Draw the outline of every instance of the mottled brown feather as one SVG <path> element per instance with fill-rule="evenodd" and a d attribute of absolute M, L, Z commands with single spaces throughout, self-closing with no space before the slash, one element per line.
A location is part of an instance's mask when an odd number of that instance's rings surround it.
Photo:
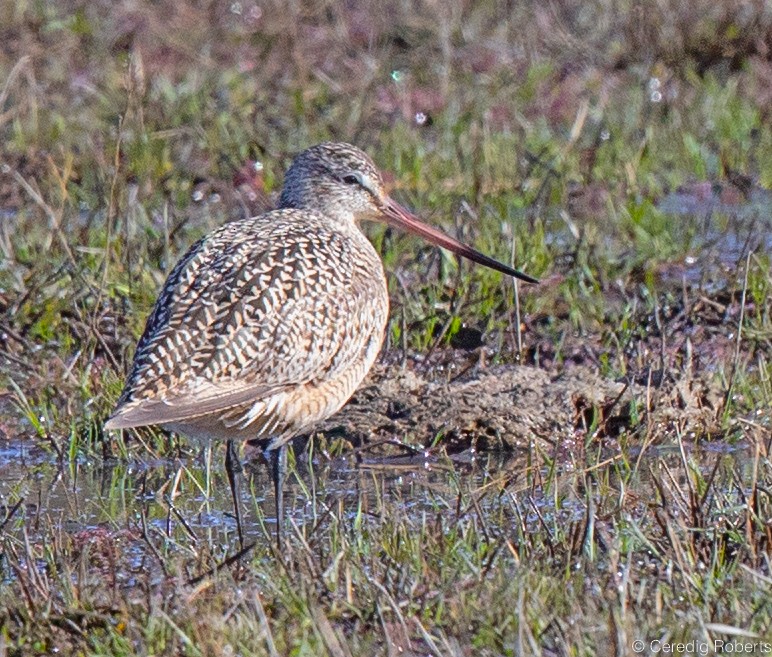
<path fill-rule="evenodd" d="M 379 174 L 367 156 L 349 145 L 323 144 L 299 155 L 288 173 L 282 197 L 283 208 L 256 217 L 227 224 L 194 245 L 172 271 L 149 318 L 123 392 L 106 429 L 159 424 L 195 437 L 222 438 L 272 436 L 279 444 L 337 410 L 348 399 L 373 363 L 381 344 L 388 311 L 388 298 L 381 261 L 354 221 L 378 212 L 373 193 L 382 192 Z M 356 189 L 342 182 L 342 176 L 355 174 L 365 182 Z"/>

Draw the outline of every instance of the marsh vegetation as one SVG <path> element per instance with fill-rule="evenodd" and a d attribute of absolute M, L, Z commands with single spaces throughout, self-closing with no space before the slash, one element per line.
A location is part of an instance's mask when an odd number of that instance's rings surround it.
<path fill-rule="evenodd" d="M 633 641 L 717 641 L 772 642 L 772 294 L 772 17 L 762 2 L 618 3 L 381 3 L 2 2 L 0 59 L 0 654 L 633 655 Z M 271 208 L 288 162 L 302 148 L 327 139 L 355 142 L 388 173 L 393 195 L 428 221 L 542 280 L 525 287 L 377 225 L 367 229 L 388 270 L 392 310 L 385 347 L 375 371 L 345 409 L 295 446 L 287 498 L 289 531 L 284 551 L 276 553 L 269 476 L 254 446 L 244 447 L 246 485 L 242 494 L 252 548 L 239 552 L 219 445 L 209 454 L 157 429 L 106 435 L 101 427 L 117 398 L 137 338 L 165 275 L 192 242 L 223 222 Z"/>

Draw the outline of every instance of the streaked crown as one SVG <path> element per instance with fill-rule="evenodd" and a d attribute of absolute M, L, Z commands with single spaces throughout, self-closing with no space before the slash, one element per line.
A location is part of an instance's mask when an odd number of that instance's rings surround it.
<path fill-rule="evenodd" d="M 280 208 L 316 209 L 335 221 L 350 222 L 369 218 L 381 213 L 386 195 L 380 173 L 369 156 L 355 146 L 345 143 L 326 142 L 314 146 L 297 155 L 287 172 L 280 200 Z"/>

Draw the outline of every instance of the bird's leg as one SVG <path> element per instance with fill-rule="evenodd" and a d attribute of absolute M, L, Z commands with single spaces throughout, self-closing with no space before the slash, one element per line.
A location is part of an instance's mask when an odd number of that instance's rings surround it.
<path fill-rule="evenodd" d="M 283 444 L 270 452 L 271 469 L 275 495 L 276 517 L 276 536 L 279 553 L 282 549 L 284 516 L 283 490 L 286 471 L 286 444 Z"/>
<path fill-rule="evenodd" d="M 237 525 L 237 530 L 240 546 L 243 550 L 244 545 L 239 500 L 239 478 L 241 471 L 241 465 L 235 452 L 234 440 L 228 440 L 226 446 L 226 457 L 225 462 L 226 470 L 231 490 L 234 508 L 234 513 Z"/>

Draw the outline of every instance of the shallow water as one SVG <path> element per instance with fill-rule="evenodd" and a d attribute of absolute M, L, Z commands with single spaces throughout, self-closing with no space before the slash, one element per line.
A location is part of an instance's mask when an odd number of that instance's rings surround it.
<path fill-rule="evenodd" d="M 690 252 L 678 277 L 693 285 L 704 281 L 705 276 L 723 269 L 741 270 L 748 252 L 763 254 L 772 253 L 772 193 L 763 189 L 754 188 L 744 197 L 730 187 L 699 183 L 687 188 L 670 193 L 657 203 L 657 209 L 677 222 L 681 233 L 691 244 Z"/>
<path fill-rule="evenodd" d="M 124 539 L 137 553 L 132 563 L 148 556 L 136 546 L 151 537 L 165 538 L 181 548 L 201 542 L 218 547 L 224 556 L 238 547 L 232 499 L 224 470 L 222 450 L 216 450 L 208 464 L 206 454 L 179 459 L 115 461 L 84 460 L 59 466 L 55 458 L 24 440 L 0 442 L 0 532 L 18 538 L 67 534 L 79 542 Z M 363 459 L 336 458 L 321 465 L 307 462 L 303 456 L 288 475 L 285 490 L 285 511 L 290 530 L 310 536 L 332 516 L 353 522 L 359 514 L 379 516 L 397 511 L 410 522 L 419 522 L 432 514 L 457 513 L 473 504 L 476 511 L 490 516 L 492 525 L 505 532 L 513 514 L 501 514 L 502 507 L 509 506 L 526 527 L 548 522 L 566 525 L 582 519 L 587 511 L 587 474 L 568 461 L 558 465 L 558 475 L 543 489 L 550 476 L 549 467 L 529 471 L 527 455 L 478 455 L 468 452 L 453 460 L 425 456 Z M 270 544 L 275 534 L 275 502 L 267 465 L 260 458 L 245 464 L 240 493 L 245 541 Z M 728 446 L 723 443 L 721 451 L 712 450 L 710 444 L 697 447 L 686 446 L 687 458 L 708 473 L 719 459 L 726 461 L 727 471 L 743 472 L 752 468 L 752 455 L 744 445 Z M 650 474 L 663 465 L 680 480 L 686 477 L 679 448 L 650 448 L 644 455 L 644 464 L 624 486 L 651 493 Z M 612 462 L 624 460 L 619 452 L 610 451 L 606 486 L 619 475 Z M 633 463 L 639 456 L 634 447 L 624 456 Z"/>
<path fill-rule="evenodd" d="M 60 526 L 69 534 L 103 528 L 139 528 L 139 524 L 172 537 L 182 524 L 186 531 L 227 544 L 235 539 L 236 527 L 230 490 L 224 469 L 222 450 L 215 450 L 208 464 L 206 454 L 179 459 L 116 461 L 82 460 L 60 466 L 55 458 L 39 449 L 29 447 L 29 441 L 4 441 L 0 446 L 0 522 L 10 532 L 12 527 Z M 285 509 L 289 522 L 297 526 L 312 525 L 333 506 L 343 505 L 345 514 L 377 512 L 384 500 L 398 504 L 408 513 L 420 513 L 453 503 L 461 490 L 478 486 L 492 477 L 487 465 L 500 469 L 502 460 L 491 457 L 453 464 L 420 457 L 388 460 L 337 458 L 320 467 L 302 458 L 288 474 L 285 489 Z M 275 501 L 267 464 L 260 458 L 244 463 L 240 495 L 245 539 L 263 541 L 272 535 L 275 522 Z"/>

